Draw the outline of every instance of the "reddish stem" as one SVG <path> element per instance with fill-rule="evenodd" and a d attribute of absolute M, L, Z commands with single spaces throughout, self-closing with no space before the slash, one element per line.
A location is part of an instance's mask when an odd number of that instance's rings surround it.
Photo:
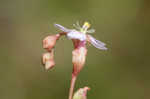
<path fill-rule="evenodd" d="M 72 99 L 73 95 L 73 93 L 74 89 L 77 76 L 73 74 L 72 73 L 71 85 L 70 86 L 69 95 L 69 99 Z"/>

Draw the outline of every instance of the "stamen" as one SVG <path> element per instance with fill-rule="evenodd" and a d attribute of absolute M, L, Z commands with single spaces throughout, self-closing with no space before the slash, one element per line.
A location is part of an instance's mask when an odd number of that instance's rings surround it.
<path fill-rule="evenodd" d="M 86 31 L 88 32 L 86 33 L 94 33 L 95 31 L 95 29 L 91 29 Z"/>
<path fill-rule="evenodd" d="M 81 32 L 85 34 L 87 31 L 87 30 L 90 26 L 91 25 L 87 22 L 86 21 L 80 30 Z"/>
<path fill-rule="evenodd" d="M 83 26 L 83 28 L 84 28 L 88 29 L 90 26 L 91 25 L 87 22 L 85 22 Z"/>
<path fill-rule="evenodd" d="M 76 29 L 80 30 L 80 28 L 77 24 L 73 24 L 73 25 Z"/>
<path fill-rule="evenodd" d="M 77 21 L 76 24 L 80 29 L 81 27 L 79 23 L 79 21 Z"/>

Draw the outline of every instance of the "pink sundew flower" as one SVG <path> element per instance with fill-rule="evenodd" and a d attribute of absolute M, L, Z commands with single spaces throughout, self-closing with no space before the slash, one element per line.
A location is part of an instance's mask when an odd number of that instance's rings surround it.
<path fill-rule="evenodd" d="M 72 52 L 72 59 L 73 67 L 71 83 L 69 94 L 69 99 L 81 99 L 86 99 L 86 95 L 87 91 L 89 88 L 87 87 L 79 89 L 74 95 L 75 98 L 73 98 L 73 92 L 76 79 L 78 74 L 79 74 L 83 67 L 85 63 L 87 52 L 86 44 L 87 42 L 92 44 L 95 47 L 101 50 L 107 50 L 106 45 L 106 44 L 96 39 L 87 33 L 93 33 L 96 31 L 93 29 L 88 30 L 88 29 L 90 26 L 91 25 L 87 22 L 86 21 L 82 27 L 78 24 L 80 23 L 74 24 L 74 27 L 77 29 L 70 29 L 66 28 L 59 24 L 55 24 L 55 28 L 56 27 L 62 31 L 63 32 L 53 35 L 47 36 L 43 41 L 43 48 L 47 50 L 49 52 L 42 55 L 44 56 L 42 58 L 43 62 L 44 66 L 45 64 L 45 69 L 47 70 L 53 68 L 55 64 L 54 59 L 54 49 L 56 42 L 62 35 L 66 35 L 68 39 L 72 40 L 72 41 L 74 45 L 74 50 Z M 76 98 L 76 96 L 79 96 L 79 98 L 78 97 Z"/>
<path fill-rule="evenodd" d="M 105 46 L 106 44 L 96 39 L 90 35 L 86 34 L 88 33 L 92 33 L 96 31 L 93 29 L 88 30 L 88 29 L 90 26 L 91 25 L 87 22 L 86 21 L 82 27 L 81 28 L 78 22 L 75 26 L 75 23 L 74 26 L 78 29 L 68 29 L 59 24 L 55 24 L 55 28 L 56 27 L 67 34 L 64 34 L 68 37 L 67 38 L 72 40 L 74 45 L 74 49 L 75 48 L 72 53 L 73 56 L 72 61 L 74 66 L 73 70 L 73 74 L 77 75 L 83 67 L 85 62 L 87 51 L 86 46 L 86 42 L 89 42 L 90 43 L 95 47 L 101 50 L 107 50 L 107 48 Z"/>
<path fill-rule="evenodd" d="M 68 38 L 69 39 L 82 41 L 86 41 L 90 43 L 95 47 L 102 50 L 107 50 L 107 48 L 105 46 L 106 44 L 100 41 L 95 39 L 95 38 L 90 35 L 86 34 L 89 33 L 93 33 L 96 31 L 93 29 L 88 30 L 88 29 L 90 26 L 91 25 L 87 22 L 85 22 L 83 26 L 82 25 L 82 29 L 78 23 L 75 25 L 74 23 L 74 25 L 77 29 L 78 30 L 74 29 L 68 29 L 59 24 L 55 24 L 55 27 L 59 28 L 61 31 L 65 32 Z"/>

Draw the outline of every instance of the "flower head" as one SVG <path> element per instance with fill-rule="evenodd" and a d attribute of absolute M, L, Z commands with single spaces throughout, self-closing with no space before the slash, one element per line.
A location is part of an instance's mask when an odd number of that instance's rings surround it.
<path fill-rule="evenodd" d="M 89 33 L 93 33 L 96 31 L 93 29 L 89 29 L 88 31 L 88 28 L 90 28 L 90 24 L 87 22 L 84 23 L 82 27 L 80 26 L 78 22 L 76 23 L 78 24 L 73 24 L 73 26 L 77 29 L 69 29 L 62 26 L 58 24 L 55 24 L 55 27 L 59 28 L 61 31 L 65 32 L 68 38 L 74 40 L 74 39 L 82 41 L 86 41 L 90 43 L 95 47 L 102 50 L 107 50 L 107 48 L 105 46 L 106 44 L 96 39 L 90 35 L 86 34 Z"/>
<path fill-rule="evenodd" d="M 86 33 L 93 33 L 96 31 L 93 29 L 89 29 L 91 25 L 87 22 L 84 22 L 83 26 L 81 27 L 78 21 L 75 25 L 74 23 L 73 26 L 77 29 L 69 29 L 59 24 L 55 24 L 55 28 L 56 27 L 62 31 L 66 33 L 64 34 L 68 37 L 67 38 L 72 40 L 74 45 L 74 49 L 75 48 L 72 53 L 72 61 L 74 66 L 73 69 L 73 73 L 74 75 L 78 75 L 79 71 L 80 72 L 84 65 L 86 57 L 87 51 L 86 46 L 86 42 L 89 42 L 90 43 L 95 47 L 102 50 L 107 50 L 107 48 L 105 46 L 106 44 L 96 39 L 90 35 Z"/>

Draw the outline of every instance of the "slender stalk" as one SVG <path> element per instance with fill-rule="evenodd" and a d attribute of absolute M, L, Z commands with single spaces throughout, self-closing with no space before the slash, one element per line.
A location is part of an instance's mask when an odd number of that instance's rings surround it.
<path fill-rule="evenodd" d="M 76 76 L 72 74 L 71 85 L 70 86 L 69 95 L 69 99 L 72 99 L 73 95 L 73 93 L 74 89 L 77 76 Z"/>

